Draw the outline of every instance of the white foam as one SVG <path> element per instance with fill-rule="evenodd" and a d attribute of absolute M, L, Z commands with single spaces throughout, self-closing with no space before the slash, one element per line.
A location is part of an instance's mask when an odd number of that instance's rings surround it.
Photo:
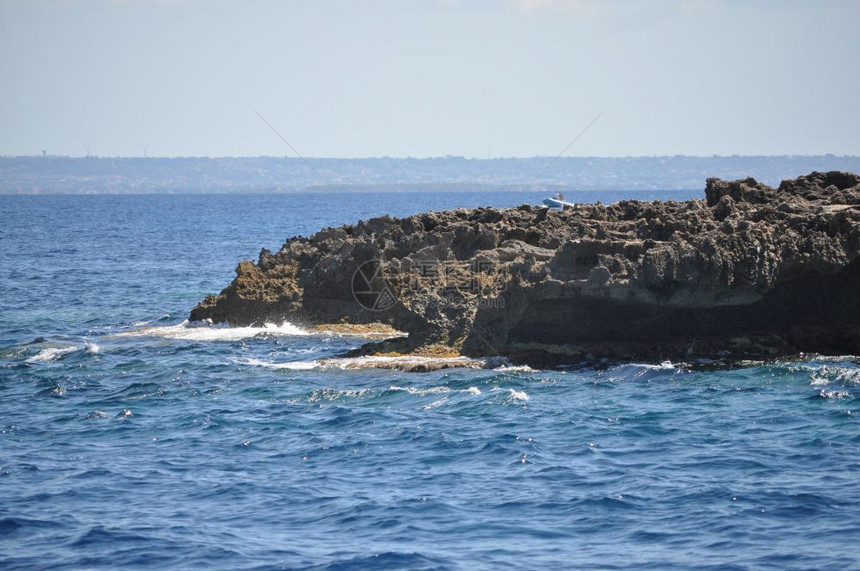
<path fill-rule="evenodd" d="M 847 367 L 828 365 L 824 365 L 816 367 L 805 364 L 788 368 L 798 371 L 809 371 L 811 386 L 819 386 L 826 385 L 830 383 L 838 383 L 848 385 L 856 385 L 860 384 L 860 369 L 853 367 Z"/>
<path fill-rule="evenodd" d="M 824 362 L 837 362 L 856 361 L 860 356 L 850 355 L 826 355 L 810 354 L 806 354 L 805 357 L 806 357 L 812 360 Z M 804 356 L 802 353 L 801 356 Z"/>
<path fill-rule="evenodd" d="M 514 400 L 527 401 L 529 400 L 529 396 L 523 391 L 518 391 L 510 387 L 509 392 L 510 397 Z"/>
<path fill-rule="evenodd" d="M 845 391 L 840 391 L 836 390 L 828 391 L 821 389 L 818 395 L 823 398 L 833 398 L 838 399 L 847 398 L 851 398 L 854 396 L 851 392 Z"/>
<path fill-rule="evenodd" d="M 479 388 L 474 386 L 461 390 L 459 389 L 455 390 L 445 386 L 437 386 L 421 388 L 413 387 L 403 387 L 395 385 L 389 386 L 389 391 L 396 392 L 405 392 L 411 395 L 422 396 L 450 393 L 462 393 L 474 395 L 478 395 L 482 394 Z M 447 399 L 449 397 L 443 397 Z"/>
<path fill-rule="evenodd" d="M 321 365 L 319 361 L 302 361 L 275 363 L 253 358 L 249 358 L 242 361 L 242 362 L 248 365 L 277 370 L 309 370 L 317 368 Z"/>
<path fill-rule="evenodd" d="M 50 362 L 55 360 L 66 354 L 76 351 L 79 348 L 72 346 L 66 347 L 51 347 L 42 349 L 35 355 L 27 359 L 26 362 Z"/>
<path fill-rule="evenodd" d="M 658 364 L 646 363 L 631 363 L 628 365 L 620 365 L 612 368 L 623 368 L 629 366 L 634 368 L 638 368 L 644 370 L 675 370 L 679 369 L 679 365 L 674 364 L 670 361 L 666 360 Z"/>
<path fill-rule="evenodd" d="M 289 362 L 274 362 L 253 358 L 244 359 L 240 362 L 247 365 L 256 366 L 272 369 L 302 370 L 323 369 L 358 370 L 371 369 L 408 369 L 426 364 L 433 365 L 443 364 L 447 367 L 482 368 L 486 363 L 482 360 L 471 359 L 466 357 L 444 358 L 409 356 L 366 356 L 351 358 L 329 358 L 318 360 L 295 361 Z M 405 391 L 415 394 L 426 394 L 451 391 L 446 387 L 433 387 L 426 389 L 416 389 L 412 387 L 391 386 L 390 391 Z"/>
<path fill-rule="evenodd" d="M 408 387 L 392 386 L 388 389 L 391 391 L 403 391 L 413 395 L 424 396 L 430 394 L 448 393 L 452 391 L 447 387 L 441 386 L 424 388 Z"/>
<path fill-rule="evenodd" d="M 504 365 L 494 369 L 495 371 L 502 372 L 525 372 L 527 373 L 536 371 L 534 369 L 526 365 L 517 366 L 513 365 Z"/>
<path fill-rule="evenodd" d="M 438 407 L 442 405 L 447 403 L 450 399 L 448 397 L 444 397 L 440 399 L 423 407 L 422 410 L 430 410 Z"/>
<path fill-rule="evenodd" d="M 262 326 L 228 327 L 213 325 L 207 323 L 193 324 L 186 320 L 179 324 L 167 326 L 143 327 L 115 335 L 121 337 L 152 337 L 199 341 L 238 341 L 263 335 L 286 336 L 307 336 L 308 332 L 287 322 L 280 325 L 267 323 Z"/>
<path fill-rule="evenodd" d="M 837 374 L 836 381 L 846 384 L 851 384 L 855 385 L 860 384 L 860 369 L 854 369 L 840 368 Z"/>
<path fill-rule="evenodd" d="M 343 399 L 359 399 L 368 398 L 373 395 L 373 391 L 367 388 L 357 389 L 346 389 L 342 390 L 327 388 L 321 388 L 313 391 L 307 398 L 307 402 L 332 401 Z"/>

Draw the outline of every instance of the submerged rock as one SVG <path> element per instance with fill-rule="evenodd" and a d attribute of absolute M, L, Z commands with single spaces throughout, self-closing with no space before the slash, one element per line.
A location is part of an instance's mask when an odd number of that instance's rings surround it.
<path fill-rule="evenodd" d="M 257 262 L 240 262 L 235 280 L 217 296 L 208 296 L 192 311 L 191 320 L 207 319 L 239 325 L 287 320 L 300 325 L 386 323 L 409 336 L 365 345 L 357 354 L 426 353 L 430 348 L 473 357 L 506 357 L 513 361 L 543 365 L 576 363 L 596 359 L 659 361 L 700 357 L 763 358 L 796 353 L 860 354 L 860 177 L 849 172 L 813 173 L 771 188 L 750 178 L 732 182 L 708 179 L 704 200 L 653 202 L 628 200 L 609 205 L 583 204 L 561 210 L 525 205 L 509 209 L 484 208 L 425 213 L 401 219 L 381 217 L 288 240 L 276 254 L 263 249 Z"/>

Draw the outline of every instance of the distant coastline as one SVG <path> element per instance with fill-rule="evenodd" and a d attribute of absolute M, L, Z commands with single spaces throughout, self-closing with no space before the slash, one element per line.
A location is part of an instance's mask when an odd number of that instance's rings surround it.
<path fill-rule="evenodd" d="M 713 176 L 733 180 L 750 176 L 771 185 L 814 171 L 823 172 L 837 170 L 860 172 L 860 156 L 817 155 L 743 156 L 561 157 L 531 186 L 535 177 L 552 161 L 552 157 L 471 159 L 452 156 L 436 158 L 308 158 L 311 164 L 325 179 L 325 183 L 298 157 L 181 157 L 177 158 L 111 157 L 69 157 L 48 155 L 0 157 L 0 194 L 102 194 L 331 192 L 329 185 L 348 192 L 390 191 L 511 190 L 515 189 L 600 191 L 605 190 L 680 190 L 701 188 L 705 178 Z"/>

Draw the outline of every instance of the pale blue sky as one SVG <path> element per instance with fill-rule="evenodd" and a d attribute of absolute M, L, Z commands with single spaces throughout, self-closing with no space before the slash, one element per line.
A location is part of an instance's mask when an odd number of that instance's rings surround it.
<path fill-rule="evenodd" d="M 148 143 L 150 156 L 244 156 L 293 154 L 252 111 L 257 108 L 302 155 L 335 157 L 464 155 L 470 157 L 555 155 L 603 109 L 608 112 L 569 150 L 567 155 L 860 154 L 860 1 L 623 0 L 342 0 L 225 2 L 220 0 L 0 0 L 0 154 L 84 154 L 137 156 Z"/>

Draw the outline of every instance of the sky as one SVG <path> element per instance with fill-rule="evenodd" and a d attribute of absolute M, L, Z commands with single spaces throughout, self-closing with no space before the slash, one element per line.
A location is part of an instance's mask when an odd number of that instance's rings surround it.
<path fill-rule="evenodd" d="M 478 158 L 556 156 L 602 112 L 565 154 L 571 156 L 740 155 L 817 154 L 860 155 L 860 2 L 853 0 L 317 0 L 313 1 L 133 0 L 0 0 L 0 155 L 28 155 L 167 156 L 295 156 L 293 149 L 305 157 L 432 157 L 454 155 Z"/>

